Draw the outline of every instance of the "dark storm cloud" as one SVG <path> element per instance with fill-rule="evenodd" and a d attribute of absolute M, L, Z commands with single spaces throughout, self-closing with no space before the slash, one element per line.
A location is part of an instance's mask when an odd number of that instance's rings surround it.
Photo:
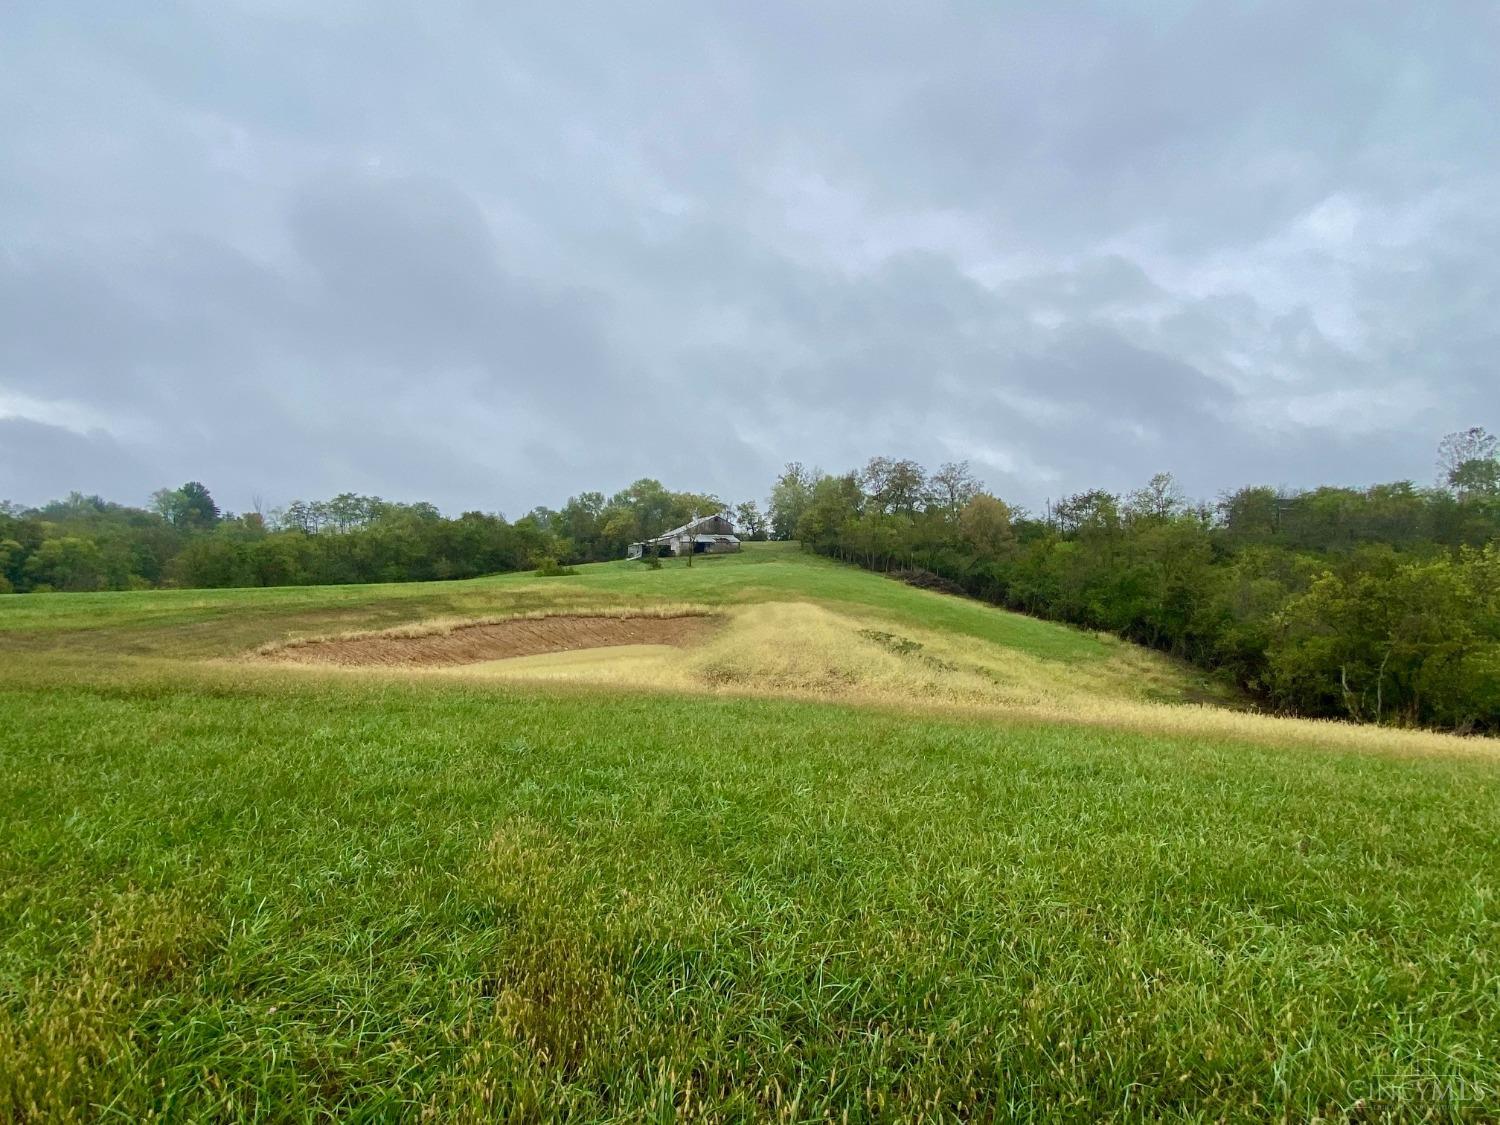
<path fill-rule="evenodd" d="M 519 12 L 446 3 L 393 11 L 267 2 L 80 11 L 21 3 L 0 20 L 0 495 L 34 503 L 75 487 L 139 502 L 152 487 L 200 477 L 232 508 L 348 489 L 509 511 L 649 475 L 738 498 L 760 493 L 783 459 L 842 469 L 880 452 L 972 461 L 995 489 L 1026 504 L 1096 484 L 1123 489 L 1166 467 L 1202 496 L 1238 483 L 1428 478 L 1438 435 L 1493 418 L 1500 265 L 1495 57 L 1500 23 L 1489 5 L 1246 4 L 948 5 L 909 11 L 860 5 L 598 5 Z"/>

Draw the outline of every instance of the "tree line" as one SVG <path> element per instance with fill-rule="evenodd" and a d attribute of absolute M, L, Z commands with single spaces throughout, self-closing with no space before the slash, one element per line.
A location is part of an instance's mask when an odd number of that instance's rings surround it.
<path fill-rule="evenodd" d="M 1025 512 L 986 492 L 962 462 L 928 473 L 911 460 L 876 457 L 862 469 L 835 476 L 789 464 L 772 489 L 770 518 L 774 534 L 798 538 L 809 549 L 866 567 L 941 583 L 1008 608 L 1117 635 L 1174 654 L 1237 684 L 1270 709 L 1293 714 L 1427 726 L 1468 732 L 1500 730 L 1500 461 L 1493 436 L 1478 428 L 1445 438 L 1435 488 L 1404 481 L 1361 488 L 1323 487 L 1297 492 L 1256 485 L 1223 494 L 1214 503 L 1190 502 L 1168 473 L 1123 496 L 1099 488 L 1064 497 L 1040 513 Z"/>
<path fill-rule="evenodd" d="M 859 470 L 834 475 L 790 463 L 774 483 L 764 509 L 751 500 L 730 507 L 745 538 L 800 539 L 805 548 L 879 571 L 897 572 L 1031 614 L 1115 634 L 1178 656 L 1239 685 L 1268 708 L 1295 714 L 1479 731 L 1500 731 L 1500 454 L 1495 437 L 1476 427 L 1443 439 L 1438 483 L 1428 488 L 1405 480 L 1362 488 L 1324 487 L 1294 491 L 1252 485 L 1205 502 L 1188 500 L 1170 474 L 1159 474 L 1131 493 L 1086 489 L 1031 513 L 987 492 L 965 462 L 946 464 L 931 472 L 909 459 L 876 457 Z M 475 510 L 447 518 L 433 506 L 351 494 L 252 513 L 223 512 L 199 481 L 157 492 L 146 509 L 79 494 L 34 509 L 0 502 L 0 593 L 349 583 L 446 579 L 621 558 L 628 544 L 727 506 L 712 493 L 679 492 L 644 478 L 614 494 L 582 492 L 556 510 L 540 507 L 515 520 Z"/>
<path fill-rule="evenodd" d="M 623 557 L 628 544 L 724 506 L 715 495 L 672 491 L 648 478 L 610 496 L 591 491 L 572 498 L 559 511 L 540 507 L 511 522 L 501 514 L 470 511 L 449 519 L 429 503 L 401 503 L 346 492 L 327 501 L 297 501 L 271 512 L 222 512 L 200 481 L 154 493 L 151 508 L 130 507 L 79 493 L 34 509 L 0 502 L 0 593 L 145 589 L 161 587 L 236 587 L 414 581 L 463 578 L 570 562 L 584 562 Z M 762 522 L 752 502 L 739 507 L 740 518 L 753 530 Z"/>

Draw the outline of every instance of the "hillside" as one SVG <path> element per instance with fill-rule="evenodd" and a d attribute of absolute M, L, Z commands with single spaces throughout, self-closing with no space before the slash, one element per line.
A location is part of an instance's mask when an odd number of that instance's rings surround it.
<path fill-rule="evenodd" d="M 527 573 L 451 582 L 260 589 L 154 591 L 11 599 L 0 614 L 0 653 L 48 653 L 49 661 L 17 670 L 42 675 L 59 664 L 82 676 L 124 674 L 168 660 L 176 670 L 208 675 L 232 661 L 235 677 L 268 674 L 275 665 L 298 664 L 294 650 L 275 661 L 255 658 L 312 639 L 370 634 L 441 632 L 479 622 L 522 616 L 662 613 L 711 615 L 720 627 L 688 652 L 654 645 L 598 648 L 482 663 L 408 662 L 398 672 L 352 659 L 344 673 L 456 676 L 477 680 L 818 699 L 1173 731 L 1195 731 L 1261 740 L 1462 753 L 1489 745 L 1429 733 L 1280 719 L 1248 713 L 1234 692 L 1189 666 L 1116 638 L 1012 613 L 966 598 L 923 590 L 798 550 L 794 543 L 752 543 L 739 555 L 700 560 L 691 568 L 674 559 L 657 571 L 626 560 L 580 566 L 576 575 L 542 579 Z"/>
<path fill-rule="evenodd" d="M 1500 759 L 1487 741 L 1272 719 L 1202 702 L 1217 697 L 1192 671 L 1124 643 L 911 587 L 774 545 L 692 566 L 597 563 L 572 576 L 384 586 L 32 596 L 0 605 L 0 1117 L 194 1116 L 659 1119 L 996 1117 L 1174 1118 L 1338 1115 L 1359 1101 L 1493 1112 L 1500 942 Z"/>

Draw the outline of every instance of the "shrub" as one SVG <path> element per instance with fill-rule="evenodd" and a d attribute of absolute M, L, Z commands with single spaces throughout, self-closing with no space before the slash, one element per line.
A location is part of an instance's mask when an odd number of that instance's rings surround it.
<path fill-rule="evenodd" d="M 554 558 L 543 558 L 536 569 L 535 574 L 540 577 L 552 577 L 576 575 L 578 571 L 575 567 L 562 565 Z"/>

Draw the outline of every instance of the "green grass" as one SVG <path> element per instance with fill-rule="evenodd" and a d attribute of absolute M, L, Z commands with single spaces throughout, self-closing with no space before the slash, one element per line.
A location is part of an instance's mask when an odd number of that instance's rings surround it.
<path fill-rule="evenodd" d="M 1488 753 L 1385 754 L 1022 722 L 948 718 L 793 701 L 530 689 L 447 679 L 363 679 L 190 662 L 280 635 L 571 601 L 817 599 L 1079 660 L 1104 641 L 814 561 L 769 553 L 655 572 L 608 563 L 572 578 L 313 590 L 9 598 L 0 616 L 0 1119 L 361 1119 L 786 1120 L 1191 1119 L 1495 1119 L 1500 1087 L 1500 759 Z"/>
<path fill-rule="evenodd" d="M 294 632 L 310 633 L 384 627 L 428 617 L 527 611 L 594 604 L 624 605 L 669 600 L 731 605 L 793 598 L 849 605 L 1057 659 L 1100 659 L 1120 647 L 1114 639 L 992 609 L 976 602 L 929 592 L 798 551 L 793 543 L 751 544 L 739 555 L 697 559 L 692 567 L 673 559 L 656 571 L 626 560 L 582 566 L 576 576 L 540 579 L 529 572 L 452 582 L 262 589 L 150 591 L 0 599 L 0 653 L 68 644 L 75 651 L 87 645 L 102 655 L 163 652 L 182 656 L 227 655 Z"/>

